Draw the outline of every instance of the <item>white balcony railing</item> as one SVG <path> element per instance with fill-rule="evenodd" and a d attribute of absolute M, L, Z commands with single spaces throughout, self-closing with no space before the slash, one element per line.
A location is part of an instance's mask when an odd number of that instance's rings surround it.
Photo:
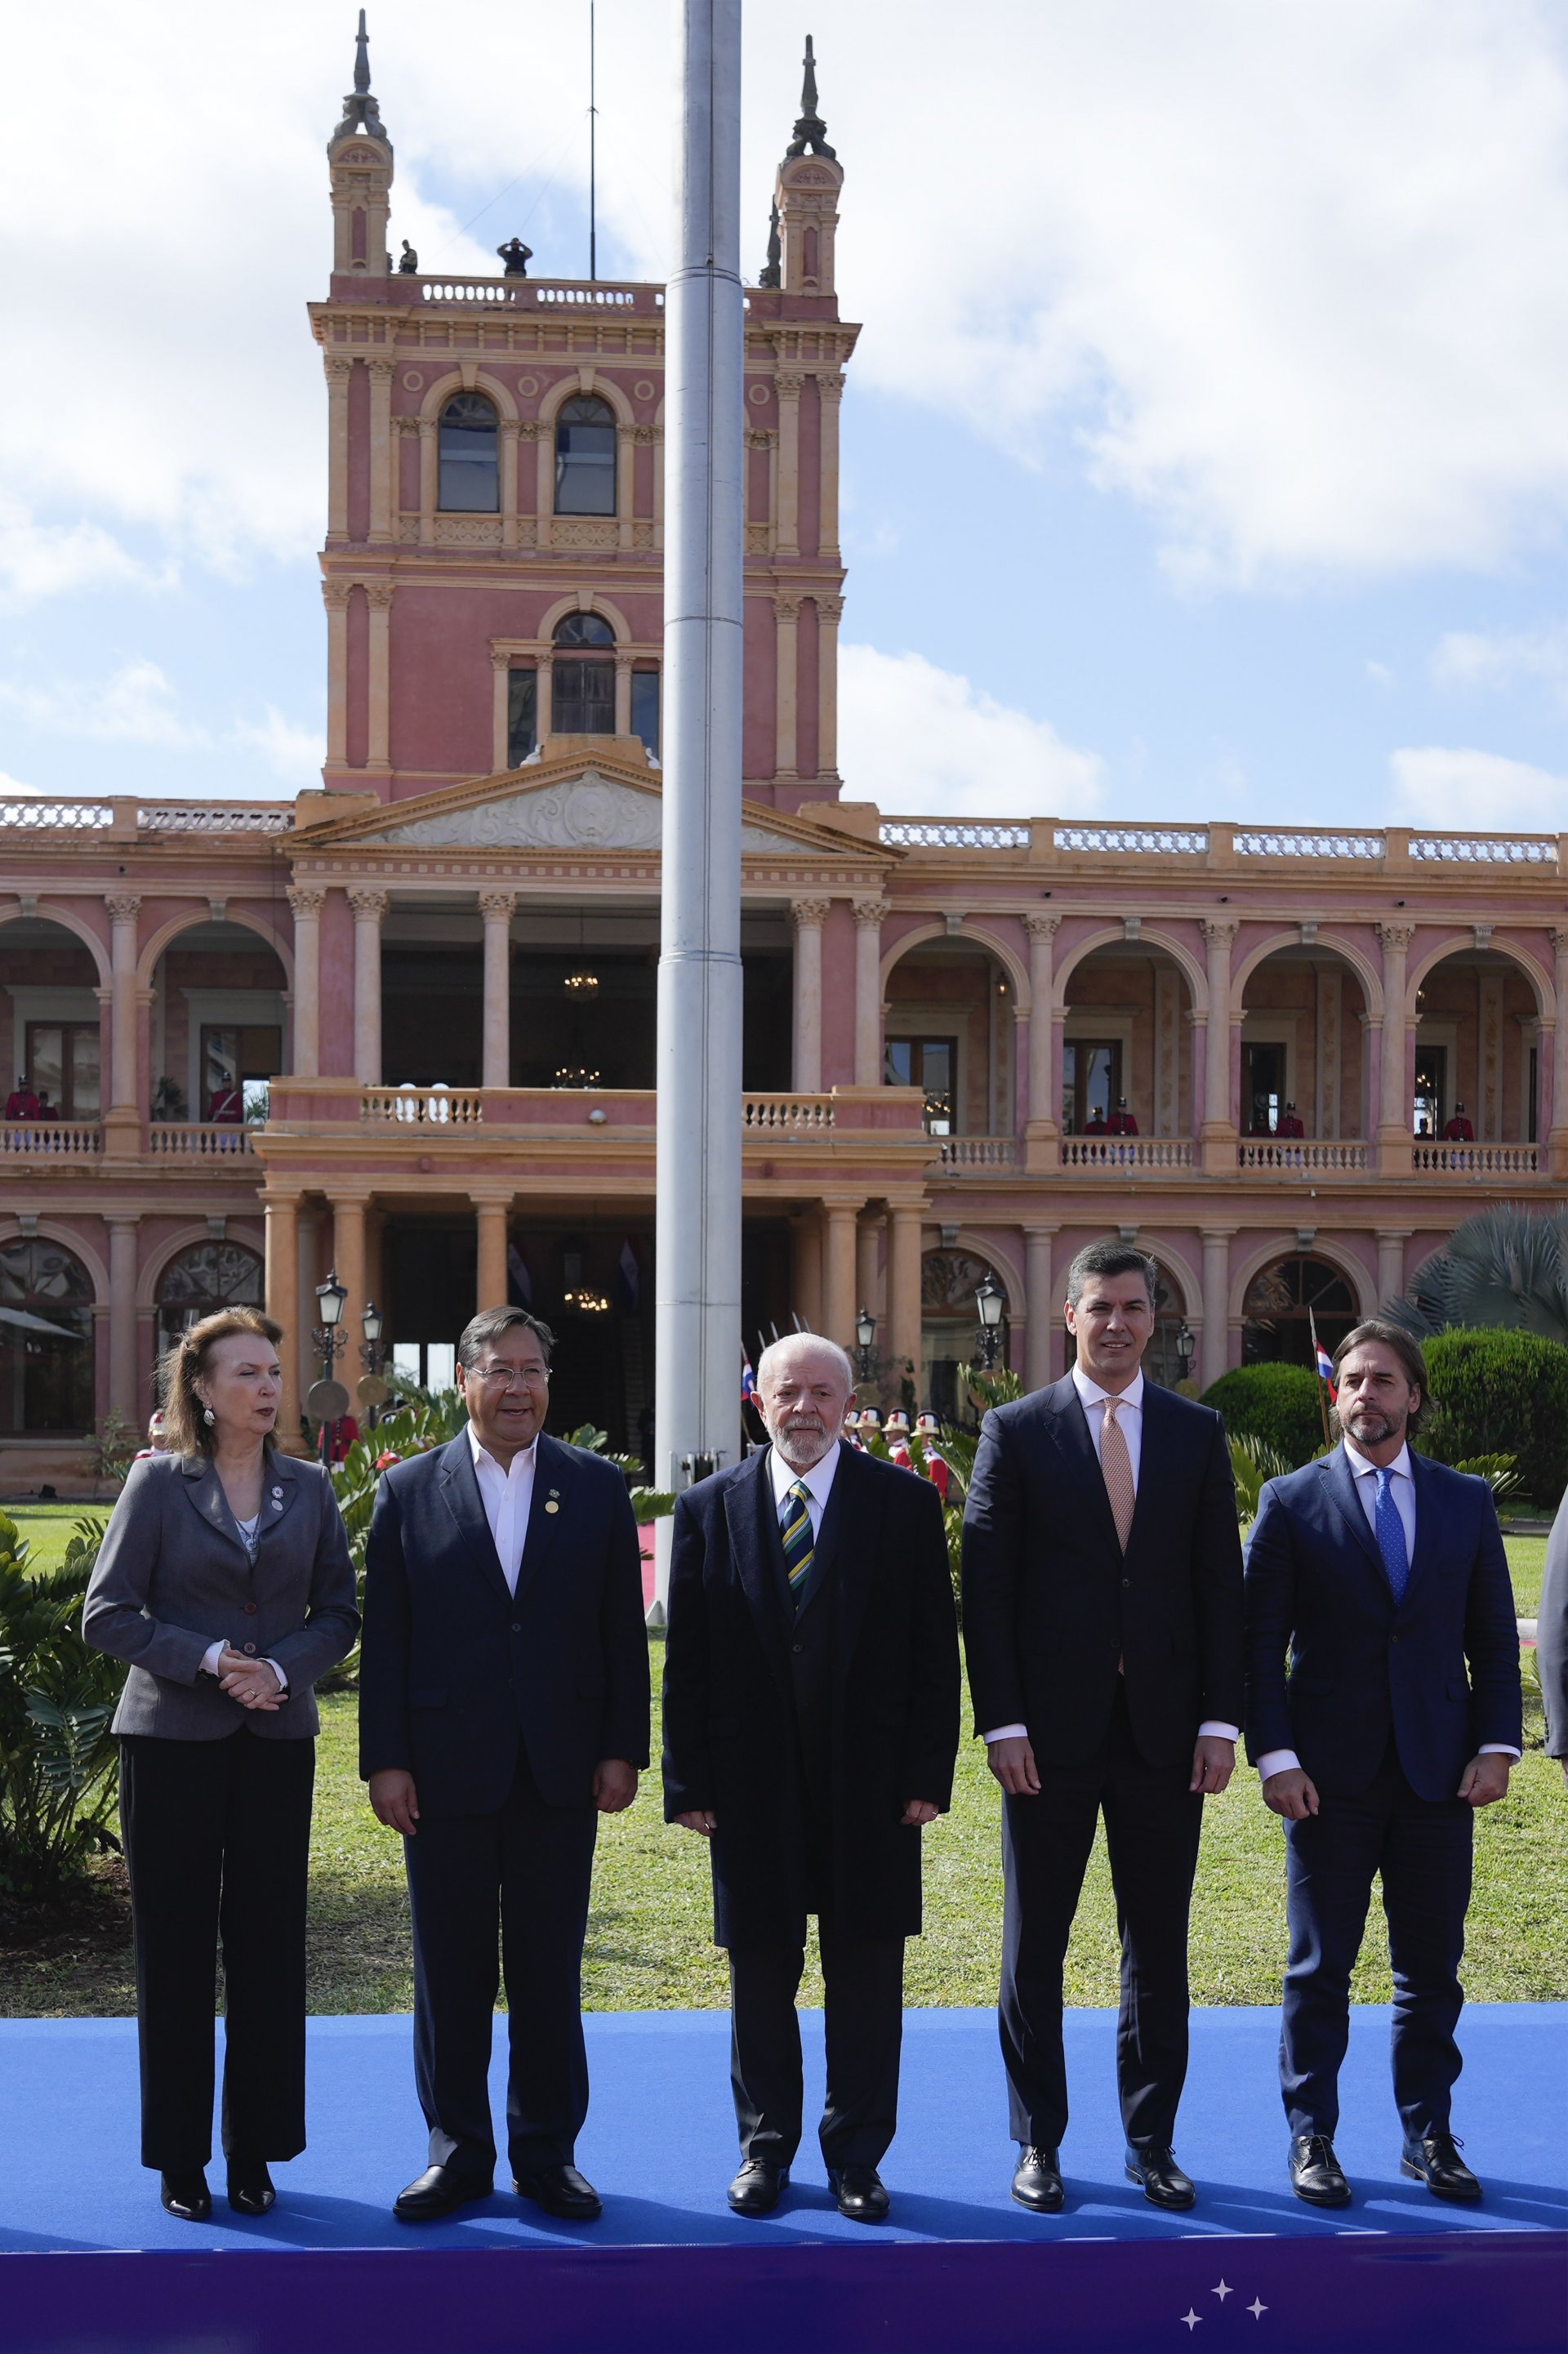
<path fill-rule="evenodd" d="M 99 1123 L 36 1119 L 32 1120 L 0 1122 L 0 1155 L 30 1159 L 83 1161 L 97 1158 L 102 1150 L 101 1131 Z"/>
<path fill-rule="evenodd" d="M 1000 1135 L 946 1136 L 940 1140 L 940 1161 L 943 1168 L 959 1171 L 1009 1169 L 1017 1166 L 1019 1150 L 1015 1137 Z"/>
<path fill-rule="evenodd" d="M 1195 1149 L 1192 1139 L 1140 1138 L 1074 1136 L 1061 1140 L 1061 1165 L 1067 1169 L 1112 1169 L 1123 1171 L 1185 1171 L 1193 1168 Z"/>
<path fill-rule="evenodd" d="M 1238 1149 L 1238 1164 L 1243 1171 L 1277 1172 L 1292 1175 L 1304 1173 L 1321 1174 L 1365 1172 L 1369 1166 L 1368 1142 L 1358 1140 L 1308 1140 L 1269 1139 L 1243 1140 Z"/>
<path fill-rule="evenodd" d="M 894 847 L 997 850 L 1030 848 L 1032 830 L 1027 822 L 931 821 L 897 819 L 884 822 L 879 830 L 881 843 Z"/>
<path fill-rule="evenodd" d="M 835 1108 L 831 1097 L 821 1095 L 748 1095 L 743 1098 L 743 1126 L 747 1132 L 759 1131 L 805 1133 L 826 1131 L 834 1126 Z"/>
<path fill-rule="evenodd" d="M 184 1160 L 207 1160 L 243 1157 L 253 1154 L 253 1129 L 235 1123 L 190 1123 L 153 1121 L 148 1128 L 148 1150 L 151 1157 Z"/>
<path fill-rule="evenodd" d="M 1415 1172 L 1457 1177 L 1513 1177 L 1538 1174 L 1541 1165 L 1540 1148 L 1533 1144 L 1417 1142 L 1413 1146 L 1413 1167 Z"/>
<path fill-rule="evenodd" d="M 484 1109 L 483 1097 L 480 1090 L 451 1089 L 438 1086 L 430 1087 L 371 1088 L 362 1092 L 361 1119 L 366 1124 L 402 1124 L 418 1126 L 476 1126 L 483 1123 Z"/>

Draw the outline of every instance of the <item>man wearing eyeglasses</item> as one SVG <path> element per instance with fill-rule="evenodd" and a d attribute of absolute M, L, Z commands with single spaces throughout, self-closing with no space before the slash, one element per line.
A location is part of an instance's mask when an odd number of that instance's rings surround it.
<path fill-rule="evenodd" d="M 615 1465 L 546 1435 L 552 1333 L 522 1309 L 498 1308 L 475 1316 L 458 1342 L 458 1384 L 470 1419 L 450 1445 L 390 1467 L 381 1480 L 366 1545 L 360 1697 L 360 1766 L 377 1819 L 403 1836 L 414 1935 L 416 2083 L 429 2133 L 428 2168 L 399 2195 L 393 2212 L 404 2222 L 433 2221 L 492 2192 L 496 2152 L 487 2083 L 494 2000 L 503 1974 L 509 2009 L 508 2150 L 515 2191 L 562 2219 L 590 2221 L 601 2203 L 574 2161 L 589 2094 L 580 2012 L 580 1973 L 598 1816 L 629 1807 L 649 1755 L 650 1690 L 638 1536 L 625 1480 Z"/>

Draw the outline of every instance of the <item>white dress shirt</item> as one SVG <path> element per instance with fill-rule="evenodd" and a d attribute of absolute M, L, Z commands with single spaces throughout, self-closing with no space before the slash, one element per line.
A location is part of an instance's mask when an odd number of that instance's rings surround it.
<path fill-rule="evenodd" d="M 1075 1363 L 1070 1374 L 1086 1416 L 1097 1459 L 1100 1458 L 1105 1420 L 1103 1408 L 1108 1396 L 1116 1395 L 1118 1410 L 1116 1419 L 1125 1440 L 1136 1497 L 1140 1467 L 1142 1422 L 1145 1380 L 1140 1369 L 1125 1390 L 1118 1394 L 1108 1393 Z M 1204 1721 L 1198 1728 L 1198 1735 L 1220 1737 L 1234 1742 L 1239 1738 L 1239 1728 L 1218 1721 Z M 988 1744 L 1001 1739 L 1027 1737 L 1027 1728 L 1020 1723 L 997 1728 L 984 1736 Z"/>
<path fill-rule="evenodd" d="M 482 1444 L 471 1420 L 467 1432 L 482 1501 L 509 1592 L 515 1594 L 530 1513 L 536 1455 L 536 1443 L 514 1456 L 505 1470 Z"/>
<path fill-rule="evenodd" d="M 1385 1467 L 1390 1474 L 1389 1489 L 1404 1530 L 1407 1567 L 1414 1569 L 1415 1555 L 1416 1515 L 1414 1479 L 1408 1445 L 1404 1445 L 1388 1467 L 1376 1466 L 1347 1436 L 1342 1442 L 1347 1463 L 1355 1479 L 1357 1493 L 1376 1544 L 1377 1471 Z M 1265 1781 L 1278 1772 L 1299 1769 L 1299 1757 L 1291 1748 L 1265 1753 L 1256 1762 L 1260 1778 Z M 1483 1744 L 1479 1754 L 1497 1753 L 1518 1758 L 1521 1753 L 1509 1744 Z"/>
<path fill-rule="evenodd" d="M 831 1446 L 823 1458 L 807 1472 L 798 1474 L 789 1468 L 775 1445 L 770 1450 L 769 1463 L 777 1516 L 781 1518 L 786 1496 L 798 1479 L 805 1484 L 814 1546 L 819 1538 L 822 1519 L 839 1460 L 840 1447 L 837 1443 Z"/>

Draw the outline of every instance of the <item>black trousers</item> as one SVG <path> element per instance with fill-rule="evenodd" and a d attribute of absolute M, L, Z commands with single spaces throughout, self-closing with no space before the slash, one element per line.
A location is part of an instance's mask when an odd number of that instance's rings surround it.
<path fill-rule="evenodd" d="M 1318 1816 L 1287 1823 L 1288 1957 L 1285 1978 L 1280 2056 L 1281 2091 L 1292 2134 L 1334 2134 L 1339 2119 L 1338 2076 L 1348 2043 L 1351 1976 L 1361 1946 L 1373 1877 L 1381 1872 L 1393 1981 L 1392 2053 L 1394 2094 L 1407 2137 L 1415 2140 L 1449 2126 L 1451 2091 L 1462 2067 L 1455 2033 L 1464 1998 L 1458 1978 L 1471 1883 L 1474 1814 L 1463 1800 L 1425 1801 L 1410 1787 L 1392 1744 L 1371 1785 L 1353 1797 L 1320 1796 Z"/>
<path fill-rule="evenodd" d="M 904 1938 L 873 1939 L 844 1935 L 826 1916 L 819 1916 L 819 1939 L 825 1988 L 826 2100 L 819 2135 L 824 2162 L 832 2168 L 880 2163 L 895 2133 L 902 2024 Z M 732 2084 L 742 2156 L 788 2166 L 795 2156 L 802 2133 L 803 2084 L 801 2044 L 795 2000 L 804 1963 L 804 1948 L 780 1944 L 733 1946 L 729 1954 L 732 2009 Z"/>
<path fill-rule="evenodd" d="M 226 1996 L 221 2147 L 244 2159 L 287 2160 L 305 2147 L 306 1903 L 315 1745 L 313 1738 L 264 1739 L 241 1727 L 217 1743 L 125 1735 L 120 1744 L 121 1819 L 132 1900 L 142 2095 L 142 2162 L 163 2172 L 205 2167 L 211 2156 L 214 2094 L 216 1972 L 220 1942 Z"/>
<path fill-rule="evenodd" d="M 1136 1748 L 1120 1689 L 1099 1756 L 1080 1762 L 1039 1757 L 1040 1794 L 1003 1798 L 1004 1925 L 1000 2010 L 1001 2041 L 1009 2084 L 1011 2128 L 1015 2140 L 1054 2149 L 1064 2136 L 1068 2112 L 1063 2035 L 1063 1967 L 1099 1814 L 1104 1814 L 1121 1946 L 1118 2073 L 1122 2120 L 1128 2146 L 1140 2149 L 1171 2145 L 1188 2059 L 1187 1923 L 1202 1827 L 1202 1797 L 1189 1792 L 1190 1767 L 1151 1766 Z"/>
<path fill-rule="evenodd" d="M 497 2157 L 487 2084 L 494 2006 L 503 1974 L 509 2010 L 508 2150 L 514 2173 L 571 2162 L 589 2097 L 580 2009 L 580 1972 L 599 1814 L 591 1801 L 569 1808 L 550 1807 L 538 1796 L 521 1745 L 515 1778 L 503 1807 L 489 1813 L 422 1820 L 405 1846 L 414 1936 L 416 2080 L 429 2131 L 429 2161 L 489 2182 Z"/>

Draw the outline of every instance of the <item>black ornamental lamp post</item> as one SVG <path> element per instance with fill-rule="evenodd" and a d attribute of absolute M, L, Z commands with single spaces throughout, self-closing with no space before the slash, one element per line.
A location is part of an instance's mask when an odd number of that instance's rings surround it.
<path fill-rule="evenodd" d="M 346 1406 L 346 1395 L 334 1380 L 334 1363 L 347 1344 L 347 1335 L 339 1330 L 343 1310 L 348 1297 L 347 1289 L 339 1283 L 334 1269 L 330 1272 L 325 1282 L 315 1287 L 319 1320 L 312 1336 L 321 1362 L 321 1375 L 312 1398 L 320 1401 L 320 1448 L 323 1464 L 330 1464 L 332 1458 L 332 1427 Z M 344 1400 L 341 1405 L 334 1403 L 334 1398 Z"/>
<path fill-rule="evenodd" d="M 874 1347 L 878 1319 L 863 1305 L 857 1315 L 855 1330 L 860 1378 L 863 1383 L 872 1382 L 874 1371 Z"/>
<path fill-rule="evenodd" d="M 1189 1377 L 1196 1348 L 1195 1337 L 1187 1323 L 1183 1321 L 1177 1335 L 1176 1347 L 1183 1381 Z"/>
<path fill-rule="evenodd" d="M 995 1368 L 1005 1296 L 989 1271 L 975 1293 L 979 1322 L 979 1343 L 981 1365 L 988 1373 Z"/>

